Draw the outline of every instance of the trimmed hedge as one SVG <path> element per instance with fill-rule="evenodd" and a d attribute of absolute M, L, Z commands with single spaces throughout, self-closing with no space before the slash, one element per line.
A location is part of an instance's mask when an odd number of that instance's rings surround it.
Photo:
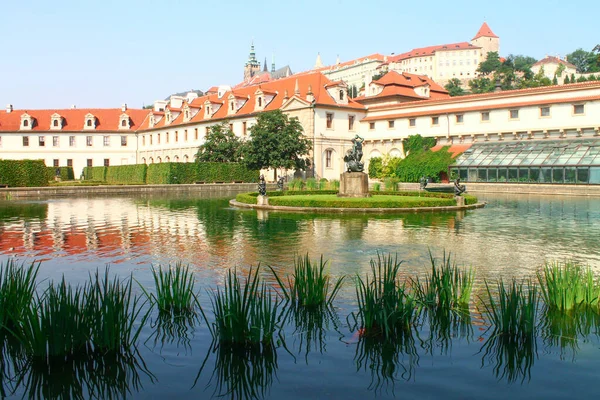
<path fill-rule="evenodd" d="M 160 164 L 153 164 L 149 165 L 146 180 L 146 184 L 190 184 L 196 182 L 196 165 L 193 163 L 162 163 Z"/>
<path fill-rule="evenodd" d="M 108 184 L 145 184 L 146 180 L 147 166 L 144 164 L 131 164 L 133 165 L 110 166 L 106 168 L 106 174 L 105 179 Z"/>
<path fill-rule="evenodd" d="M 48 181 L 52 181 L 55 179 L 56 175 L 56 169 L 58 168 L 60 172 L 59 176 L 62 181 L 73 180 L 74 180 L 74 172 L 72 167 L 66 167 L 62 166 L 64 167 L 46 167 L 46 170 L 47 174 L 46 178 Z"/>
<path fill-rule="evenodd" d="M 89 180 L 105 182 L 106 180 L 106 173 L 107 167 L 101 166 L 97 166 L 99 167 L 84 167 L 83 172 L 84 178 L 85 180 Z"/>
<path fill-rule="evenodd" d="M 452 199 L 406 196 L 392 196 L 376 195 L 366 198 L 340 198 L 335 195 L 296 195 L 292 196 L 280 196 L 269 199 L 269 204 L 275 206 L 310 207 L 352 208 L 402 208 L 425 207 L 433 207 L 452 206 L 456 205 L 456 201 Z"/>
<path fill-rule="evenodd" d="M 9 186 L 10 187 L 33 187 L 48 186 L 46 166 L 43 160 L 0 160 L 0 184 Z"/>
<path fill-rule="evenodd" d="M 226 163 L 206 162 L 197 163 L 197 171 L 196 182 L 203 182 L 211 183 L 216 182 L 245 182 L 247 183 L 258 182 L 260 173 L 258 170 L 250 170 L 240 163 Z"/>

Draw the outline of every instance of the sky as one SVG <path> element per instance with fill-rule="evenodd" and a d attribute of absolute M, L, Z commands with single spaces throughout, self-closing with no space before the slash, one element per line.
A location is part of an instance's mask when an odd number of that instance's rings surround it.
<path fill-rule="evenodd" d="M 75 104 L 78 108 L 112 108 L 127 103 L 129 107 L 138 108 L 175 93 L 194 89 L 205 90 L 214 85 L 235 85 L 243 79 L 243 67 L 253 40 L 259 62 L 266 58 L 270 67 L 272 54 L 277 68 L 288 64 L 295 73 L 313 68 L 318 52 L 326 65 L 334 64 L 338 55 L 342 62 L 375 53 L 398 54 L 419 47 L 471 40 L 485 20 L 500 40 L 500 55 L 521 54 L 540 59 L 547 55 L 564 55 L 580 48 L 590 51 L 600 40 L 600 0 L 583 0 L 572 4 L 553 0 L 453 1 L 408 2 L 404 1 L 309 0 L 293 1 L 255 0 L 251 1 L 151 0 L 22 0 L 18 1 L 0 0 L 0 109 L 11 103 L 15 109 L 68 108 Z"/>

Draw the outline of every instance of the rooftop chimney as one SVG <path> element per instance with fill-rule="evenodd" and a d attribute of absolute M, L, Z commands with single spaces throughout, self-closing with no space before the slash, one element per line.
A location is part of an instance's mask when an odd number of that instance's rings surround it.
<path fill-rule="evenodd" d="M 124 103 L 121 108 L 122 112 L 125 112 L 127 109 L 127 105 L 128 104 Z"/>
<path fill-rule="evenodd" d="M 6 113 L 9 113 L 13 111 L 13 105 L 11 104 L 7 104 L 6 109 Z"/>
<path fill-rule="evenodd" d="M 72 104 L 74 105 L 71 105 L 71 109 L 76 109 L 76 105 Z"/>

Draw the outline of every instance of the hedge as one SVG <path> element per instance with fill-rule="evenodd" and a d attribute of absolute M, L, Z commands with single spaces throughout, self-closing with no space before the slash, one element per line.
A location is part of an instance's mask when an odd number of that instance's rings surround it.
<path fill-rule="evenodd" d="M 260 174 L 258 170 L 250 170 L 240 163 L 226 163 L 206 162 L 197 163 L 197 171 L 196 182 L 203 182 L 211 183 L 216 182 L 244 182 L 249 183 L 254 182 L 258 182 Z"/>
<path fill-rule="evenodd" d="M 275 206 L 310 207 L 352 208 L 402 208 L 425 207 L 433 207 L 452 206 L 456 205 L 456 201 L 452 199 L 422 197 L 406 196 L 391 196 L 375 195 L 371 197 L 361 198 L 341 198 L 334 195 L 296 195 L 292 196 L 282 196 L 269 199 L 269 204 Z"/>
<path fill-rule="evenodd" d="M 58 168 L 60 172 L 59 178 L 63 181 L 70 180 L 74 180 L 74 172 L 72 167 L 66 167 L 62 166 L 64 167 L 46 167 L 46 174 L 47 172 L 46 178 L 49 182 L 55 179 L 56 175 L 56 169 Z"/>
<path fill-rule="evenodd" d="M 146 180 L 146 184 L 188 184 L 195 183 L 196 179 L 196 165 L 193 163 L 163 163 L 159 164 L 149 164 Z"/>
<path fill-rule="evenodd" d="M 146 178 L 147 168 L 146 164 L 131 164 L 133 165 L 110 166 L 106 168 L 105 181 L 109 184 L 146 184 Z"/>
<path fill-rule="evenodd" d="M 101 166 L 97 166 L 99 167 L 84 167 L 83 173 L 84 175 L 84 179 L 86 180 L 90 180 L 104 182 L 106 181 L 106 171 L 107 167 Z"/>
<path fill-rule="evenodd" d="M 46 166 L 43 160 L 0 160 L 0 184 L 9 186 L 10 187 L 33 187 L 48 186 L 48 181 L 47 177 Z"/>

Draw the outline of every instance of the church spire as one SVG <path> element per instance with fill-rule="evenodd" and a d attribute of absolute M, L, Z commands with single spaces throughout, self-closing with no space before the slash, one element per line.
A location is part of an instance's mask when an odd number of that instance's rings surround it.
<path fill-rule="evenodd" d="M 264 61 L 263 72 L 268 72 L 267 62 L 267 58 L 265 57 Z"/>
<path fill-rule="evenodd" d="M 249 64 L 256 63 L 256 57 L 254 45 L 252 39 L 250 50 L 248 62 Z"/>
<path fill-rule="evenodd" d="M 273 74 L 275 71 L 275 63 L 274 54 L 272 54 L 272 58 L 271 71 Z"/>
<path fill-rule="evenodd" d="M 321 58 L 320 53 L 318 53 L 315 64 L 314 69 L 322 68 L 323 66 L 323 64 Z"/>

